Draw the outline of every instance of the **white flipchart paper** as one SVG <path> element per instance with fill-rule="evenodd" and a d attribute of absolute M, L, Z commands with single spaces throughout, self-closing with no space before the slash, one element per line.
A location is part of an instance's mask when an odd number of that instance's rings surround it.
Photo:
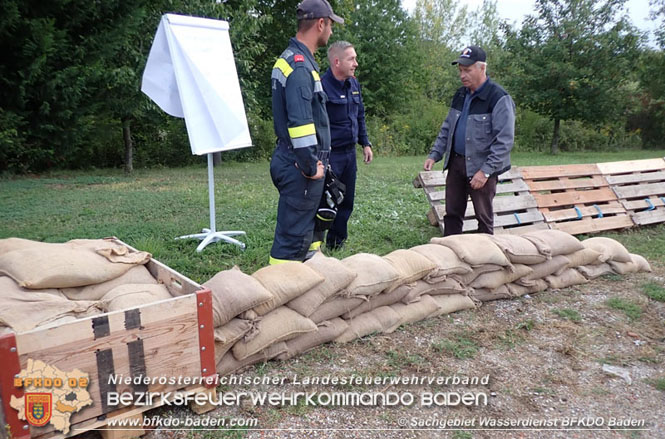
<path fill-rule="evenodd" d="M 144 71 L 141 90 L 147 95 L 165 112 L 176 117 L 184 117 L 193 154 L 199 155 L 251 146 L 251 140 L 229 35 L 229 25 L 225 21 L 171 14 L 165 14 L 161 19 Z"/>

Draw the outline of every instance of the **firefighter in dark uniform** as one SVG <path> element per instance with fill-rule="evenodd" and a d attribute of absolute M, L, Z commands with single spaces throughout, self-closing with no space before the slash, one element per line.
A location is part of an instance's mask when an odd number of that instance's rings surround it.
<path fill-rule="evenodd" d="M 332 32 L 332 21 L 343 23 L 343 19 L 335 15 L 327 0 L 303 0 L 297 7 L 298 30 L 295 38 L 291 38 L 288 46 L 275 63 L 271 76 L 273 117 L 277 143 L 271 162 L 270 169 L 272 181 L 280 193 L 275 234 L 270 256 L 270 264 L 292 261 L 304 261 L 309 251 L 317 251 L 321 244 L 320 240 L 314 241 L 315 216 L 322 196 L 324 184 L 324 172 L 330 149 L 330 134 L 326 103 L 327 98 L 320 81 L 319 68 L 313 55 L 318 48 L 326 45 Z"/>

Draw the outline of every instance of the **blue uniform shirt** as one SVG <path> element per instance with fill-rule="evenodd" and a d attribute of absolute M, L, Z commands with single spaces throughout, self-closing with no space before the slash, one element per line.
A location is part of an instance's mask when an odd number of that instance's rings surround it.
<path fill-rule="evenodd" d="M 328 98 L 327 110 L 330 123 L 331 141 L 332 148 L 353 146 L 358 143 L 365 146 L 370 144 L 366 131 L 365 120 L 365 113 L 360 86 L 356 78 L 352 77 L 342 81 L 335 78 L 330 68 L 321 79 L 322 84 Z"/>

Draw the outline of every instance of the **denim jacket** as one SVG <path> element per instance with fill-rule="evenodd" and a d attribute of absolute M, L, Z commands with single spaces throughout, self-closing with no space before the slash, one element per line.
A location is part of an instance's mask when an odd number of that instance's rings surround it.
<path fill-rule="evenodd" d="M 515 105 L 509 94 L 500 86 L 488 78 L 485 86 L 472 100 L 467 121 L 465 143 L 467 176 L 472 177 L 478 170 L 491 175 L 498 175 L 510 169 L 510 152 L 514 144 L 515 121 Z M 462 86 L 454 95 L 450 109 L 430 152 L 428 157 L 438 162 L 445 156 L 444 169 L 448 167 L 453 141 L 453 134 L 463 107 L 466 88 Z"/>

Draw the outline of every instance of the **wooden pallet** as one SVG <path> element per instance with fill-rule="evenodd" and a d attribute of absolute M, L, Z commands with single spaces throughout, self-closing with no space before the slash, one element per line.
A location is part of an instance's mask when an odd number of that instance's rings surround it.
<path fill-rule="evenodd" d="M 536 166 L 521 168 L 523 178 L 550 228 L 564 231 L 573 234 L 592 233 L 602 231 L 631 227 L 634 223 L 595 163 L 576 165 Z"/>
<path fill-rule="evenodd" d="M 636 225 L 644 225 L 665 222 L 665 159 L 658 158 L 645 160 L 601 163 L 597 165 L 612 188 L 621 204 L 629 214 Z"/>
<path fill-rule="evenodd" d="M 529 230 L 547 228 L 542 214 L 538 211 L 536 202 L 529 192 L 529 188 L 523 180 L 519 169 L 514 168 L 500 175 L 497 187 L 497 195 L 493 201 L 495 233 L 521 233 Z M 414 182 L 414 186 L 423 188 L 431 207 L 428 217 L 433 225 L 438 225 L 443 234 L 444 228 L 443 219 L 445 215 L 445 186 L 446 172 L 434 171 L 422 171 Z M 472 202 L 469 199 L 462 231 L 471 232 L 479 230 Z"/>

